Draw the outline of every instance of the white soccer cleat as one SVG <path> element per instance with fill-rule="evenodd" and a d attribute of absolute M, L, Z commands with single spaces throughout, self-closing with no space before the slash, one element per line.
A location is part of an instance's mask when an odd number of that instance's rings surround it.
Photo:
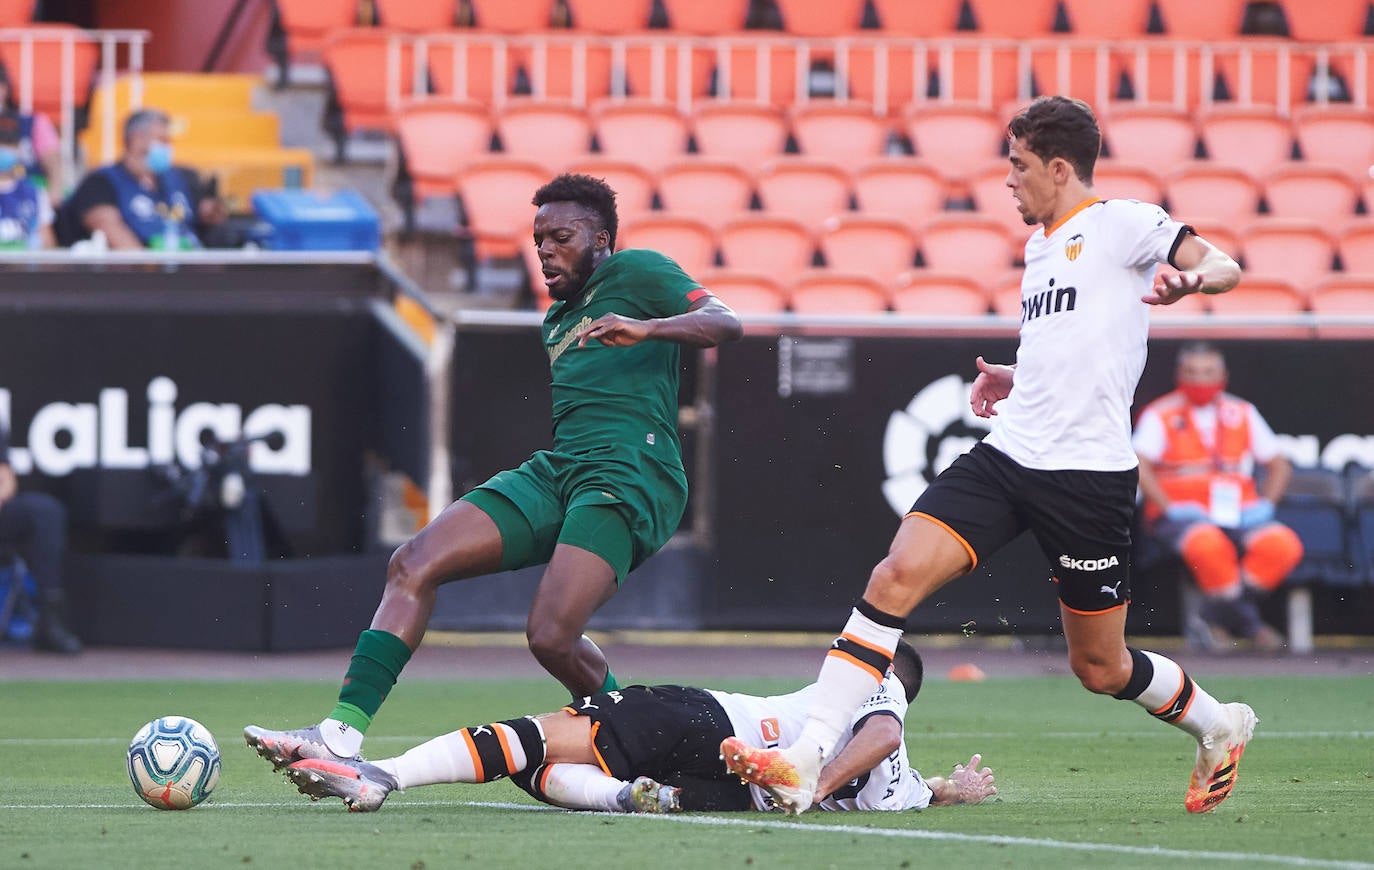
<path fill-rule="evenodd" d="M 272 763 L 275 770 L 279 770 L 303 759 L 320 759 L 344 763 L 362 760 L 360 755 L 348 758 L 335 754 L 324 742 L 319 725 L 306 728 L 286 731 L 275 731 L 253 725 L 244 728 L 245 743 L 262 757 Z"/>
<path fill-rule="evenodd" d="M 1224 724 L 1213 732 L 1205 735 L 1199 742 L 1195 765 L 1185 799 L 1185 808 L 1192 813 L 1209 812 L 1229 796 L 1237 780 L 1239 763 L 1248 742 L 1252 739 L 1258 720 L 1252 708 L 1243 703 L 1229 703 L 1224 705 Z"/>
<path fill-rule="evenodd" d="M 821 766 L 821 757 L 819 752 L 793 747 L 786 749 L 764 749 L 750 746 L 732 735 L 721 743 L 721 757 L 729 771 L 739 776 L 742 782 L 754 784 L 767 791 L 787 814 L 800 815 L 813 804 Z"/>

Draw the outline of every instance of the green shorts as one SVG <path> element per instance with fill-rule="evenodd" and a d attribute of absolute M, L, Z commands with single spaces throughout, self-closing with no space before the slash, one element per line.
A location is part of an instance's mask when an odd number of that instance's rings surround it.
<path fill-rule="evenodd" d="M 496 522 L 503 539 L 502 570 L 508 570 L 547 563 L 557 543 L 565 543 L 596 553 L 615 569 L 617 582 L 664 545 L 677 528 L 686 506 L 687 484 L 682 468 L 668 466 L 638 450 L 622 447 L 607 447 L 576 455 L 541 450 L 516 469 L 500 472 L 462 498 L 482 509 Z"/>

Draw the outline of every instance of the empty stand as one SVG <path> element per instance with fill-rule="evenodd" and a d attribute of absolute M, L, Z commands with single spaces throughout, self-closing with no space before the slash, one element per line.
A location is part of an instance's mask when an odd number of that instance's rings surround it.
<path fill-rule="evenodd" d="M 533 160 L 550 167 L 559 168 L 588 154 L 591 140 L 591 124 L 584 110 L 567 104 L 538 101 L 515 101 L 507 104 L 500 112 L 497 123 L 497 129 L 504 154 Z"/>
<path fill-rule="evenodd" d="M 1349 273 L 1366 274 L 1374 274 L 1374 223 L 1367 220 L 1353 223 L 1338 237 L 1338 249 L 1344 270 Z"/>
<path fill-rule="evenodd" d="M 1304 159 L 1309 164 L 1334 166 L 1354 175 L 1363 175 L 1374 162 L 1374 122 L 1367 110 L 1335 106 L 1306 108 L 1297 112 L 1293 119 L 1294 132 Z"/>
<path fill-rule="evenodd" d="M 1295 219 L 1270 218 L 1256 222 L 1244 231 L 1241 240 L 1244 269 L 1262 274 L 1282 275 L 1304 293 L 1328 278 L 1331 273 L 1335 251 L 1334 239 L 1327 229 L 1315 222 Z"/>
<path fill-rule="evenodd" d="M 994 281 L 991 286 L 990 299 L 993 313 L 998 316 L 1014 318 L 1019 320 L 1021 316 L 1021 291 L 1022 273 L 1018 271 L 1005 273 L 1001 278 Z"/>
<path fill-rule="evenodd" d="M 32 111 L 46 114 L 55 121 L 62 117 L 64 93 L 71 94 L 72 102 L 66 109 L 83 107 L 89 98 L 100 57 L 100 43 L 91 39 L 83 29 L 70 25 L 45 22 L 16 31 L 0 41 L 0 62 L 9 74 L 11 98 L 22 105 L 30 94 Z M 71 64 L 70 85 L 63 70 L 66 63 Z"/>
<path fill-rule="evenodd" d="M 918 60 L 929 61 L 927 50 L 912 43 L 894 39 L 872 41 L 859 41 L 846 44 L 843 52 L 836 52 L 837 95 L 872 105 L 883 115 L 895 114 L 897 108 L 908 105 L 918 95 L 924 96 L 928 83 L 926 66 L 918 66 Z"/>
<path fill-rule="evenodd" d="M 913 270 L 900 277 L 893 291 L 891 304 L 895 312 L 908 315 L 981 317 L 987 314 L 989 309 L 988 294 L 979 282 L 964 275 L 918 270 Z"/>
<path fill-rule="evenodd" d="M 797 314 L 844 316 L 881 314 L 889 309 L 889 293 L 880 282 L 865 273 L 848 274 L 829 270 L 816 270 L 799 277 L 794 284 L 791 296 L 791 308 Z"/>
<path fill-rule="evenodd" d="M 424 54 L 425 64 L 435 95 L 443 98 L 472 99 L 499 107 L 512 92 L 523 53 L 510 50 L 505 43 L 491 37 L 475 36 L 464 31 L 447 31 L 419 40 L 416 50 Z"/>
<path fill-rule="evenodd" d="M 287 61 L 318 57 L 333 32 L 363 24 L 358 0 L 274 0 L 280 24 L 285 35 L 286 54 L 277 57 L 281 70 L 281 82 L 286 82 Z"/>
<path fill-rule="evenodd" d="M 1291 36 L 1298 40 L 1309 42 L 1353 42 L 1363 37 L 1369 13 L 1369 0 L 1322 0 L 1319 8 L 1289 1 L 1286 5 L 1288 12 L 1287 19 Z"/>
<path fill-rule="evenodd" d="M 1328 231 L 1339 232 L 1349 223 L 1355 220 L 1360 196 L 1359 188 L 1348 174 L 1338 169 L 1301 163 L 1294 163 L 1267 174 L 1262 181 L 1264 198 L 1271 214 L 1277 217 L 1307 219 L 1320 222 Z"/>
<path fill-rule="evenodd" d="M 531 201 L 535 191 L 549 180 L 549 170 L 535 162 L 498 155 L 490 155 L 471 162 L 459 177 L 459 189 L 468 230 L 476 242 L 478 257 L 511 256 L 521 247 L 527 247 L 536 210 Z"/>
<path fill-rule="evenodd" d="M 1198 133 L 1194 120 L 1188 113 L 1163 107 L 1149 106 L 1134 107 L 1117 104 L 1113 106 L 1103 126 L 1108 149 L 1113 160 L 1156 167 L 1162 172 L 1177 164 L 1191 161 L 1196 153 Z"/>
<path fill-rule="evenodd" d="M 1234 225 L 1244 225 L 1256 218 L 1260 191 L 1259 186 L 1253 177 L 1239 169 L 1215 166 L 1199 161 L 1166 178 L 1165 190 L 1170 212 L 1175 219 L 1186 222 L 1201 221 L 1225 222 Z"/>
<path fill-rule="evenodd" d="M 722 100 L 753 103 L 783 109 L 805 100 L 809 92 L 809 72 L 796 42 L 783 39 L 760 37 L 752 40 L 718 44 L 715 68 L 715 95 Z"/>
<path fill-rule="evenodd" d="M 776 5 L 781 13 L 784 29 L 792 35 L 808 37 L 835 37 L 859 30 L 863 17 L 865 0 L 827 0 L 820 2 L 813 0 L 776 0 Z"/>
<path fill-rule="evenodd" d="M 536 39 L 528 51 L 524 65 L 530 84 L 531 94 L 535 99 L 564 100 L 579 105 L 583 105 L 612 94 L 613 69 L 611 48 L 607 45 L 585 40 L 554 40 Z"/>
<path fill-rule="evenodd" d="M 979 35 L 1021 39 L 1047 37 L 1053 32 L 1057 5 L 1057 0 L 969 0 Z"/>
<path fill-rule="evenodd" d="M 735 162 L 707 158 L 689 158 L 664 167 L 657 173 L 657 188 L 663 210 L 671 214 L 700 220 L 715 229 L 749 209 L 753 194 L 753 179 Z"/>
<path fill-rule="evenodd" d="M 906 0 L 871 0 L 883 30 L 886 34 L 894 36 L 929 37 L 943 37 L 953 35 L 957 29 L 963 0 L 927 0 L 917 3 Z"/>
<path fill-rule="evenodd" d="M 919 229 L 942 212 L 946 197 L 946 180 L 933 168 L 921 161 L 907 157 L 885 158 L 860 165 L 855 172 L 853 184 L 858 210 L 863 213 L 897 218 L 913 229 Z"/>
<path fill-rule="evenodd" d="M 1344 585 L 1358 585 L 1365 580 L 1358 564 L 1363 561 L 1355 552 L 1346 518 L 1347 512 L 1345 486 L 1340 472 L 1328 469 L 1295 467 L 1286 492 L 1276 507 L 1276 519 L 1293 529 L 1303 543 L 1303 557 L 1285 582 L 1289 584 L 1318 583 Z"/>
<path fill-rule="evenodd" d="M 225 131 L 232 137 L 229 143 L 236 146 L 279 147 L 280 139 L 274 135 L 269 140 L 264 137 L 264 127 L 271 124 L 276 130 L 280 124 L 249 116 L 270 114 L 254 112 L 253 93 L 264 82 L 260 76 L 247 74 L 151 73 L 145 72 L 136 78 L 141 91 L 141 105 L 159 108 L 171 117 L 173 141 L 179 148 L 183 143 L 180 137 L 189 130 L 192 116 L 213 115 L 249 118 L 245 131 Z M 121 121 L 134 109 L 132 94 L 135 76 L 123 76 L 108 84 L 101 84 L 94 89 L 89 106 L 89 116 L 93 119 L 103 118 L 107 112 Z M 78 135 L 86 165 L 93 166 L 116 160 L 122 150 L 116 138 L 106 146 L 100 124 L 92 123 Z M 198 130 L 206 130 L 205 124 L 196 124 Z M 209 143 L 200 141 L 193 144 L 202 145 Z"/>
<path fill-rule="evenodd" d="M 726 267 L 732 270 L 766 274 L 783 283 L 788 283 L 812 266 L 815 249 L 815 243 L 811 230 L 799 221 L 781 214 L 766 214 L 755 212 L 738 216 L 723 226 L 719 232 L 719 245 L 722 259 Z"/>
<path fill-rule="evenodd" d="M 1153 0 L 1114 0 L 1108 3 L 1101 0 L 1060 0 L 1073 36 L 1084 39 L 1107 40 L 1137 39 L 1146 36 Z"/>
<path fill-rule="evenodd" d="M 458 24 L 459 0 L 374 0 L 379 26 L 411 33 L 428 33 L 452 28 Z"/>
<path fill-rule="evenodd" d="M 915 265 L 916 242 L 912 233 L 903 222 L 887 217 L 852 214 L 832 218 L 827 222 L 819 237 L 819 245 L 828 268 L 841 272 L 866 273 L 888 284 Z"/>
<path fill-rule="evenodd" d="M 797 107 L 792 111 L 791 126 L 801 153 L 806 156 L 842 162 L 874 158 L 883 154 L 886 149 L 889 132 L 886 120 L 875 115 L 871 106 L 860 103 L 841 103 L 811 102 Z"/>
<path fill-rule="evenodd" d="M 1015 100 L 1024 102 L 1029 95 L 1028 83 L 1022 73 L 1019 49 L 1012 44 L 987 40 L 964 40 L 940 43 L 930 54 L 931 65 L 929 71 L 939 98 L 943 101 L 973 103 L 990 109 Z"/>
<path fill-rule="evenodd" d="M 1229 292 L 1207 296 L 1207 301 L 1213 317 L 1231 317 L 1244 318 L 1253 316 L 1292 315 L 1306 310 L 1306 296 L 1285 278 L 1246 273 L 1238 285 Z"/>
<path fill-rule="evenodd" d="M 648 28 L 653 7 L 653 0 L 616 0 L 612 3 L 601 0 L 569 0 L 572 24 L 576 30 L 593 33 L 618 35 L 638 33 Z"/>
<path fill-rule="evenodd" d="M 774 214 L 783 214 L 795 218 L 814 231 L 818 231 L 828 218 L 849 212 L 852 195 L 852 179 L 841 167 L 833 163 L 802 158 L 790 157 L 776 160 L 765 165 L 756 178 L 756 186 L 763 209 Z"/>
<path fill-rule="evenodd" d="M 996 220 L 966 213 L 949 213 L 929 223 L 922 233 L 921 249 L 925 266 L 933 270 L 963 274 L 987 285 L 998 279 L 1012 266 L 1017 255 L 1017 246 L 1005 226 Z"/>
<path fill-rule="evenodd" d="M 699 277 L 700 283 L 741 315 L 774 314 L 785 312 L 788 306 L 788 292 L 783 284 L 770 275 L 752 272 L 744 272 L 732 269 L 708 271 Z"/>
<path fill-rule="evenodd" d="M 1005 126 L 992 111 L 977 106 L 961 105 L 919 105 L 913 107 L 907 118 L 906 127 L 916 154 L 947 176 L 961 176 L 970 174 L 1000 156 L 1005 135 Z"/>
<path fill-rule="evenodd" d="M 618 248 L 644 248 L 656 250 L 672 258 L 691 276 L 700 276 L 715 266 L 715 239 L 711 228 L 703 222 L 693 219 L 653 213 L 620 227 Z"/>
<path fill-rule="evenodd" d="M 784 154 L 788 135 L 788 129 L 785 117 L 780 110 L 764 106 L 730 102 L 706 103 L 698 107 L 692 118 L 693 135 L 699 151 L 704 155 L 739 161 L 747 165 L 757 165 Z"/>
<path fill-rule="evenodd" d="M 547 29 L 552 25 L 556 0 L 470 0 L 472 11 L 472 23 L 475 28 L 507 34 L 520 34 Z"/>
<path fill-rule="evenodd" d="M 593 113 L 596 136 L 601 152 L 606 156 L 637 163 L 654 171 L 685 156 L 689 132 L 687 122 L 670 104 L 638 100 L 603 102 L 596 107 Z"/>
<path fill-rule="evenodd" d="M 1374 275 L 1363 275 L 1347 273 L 1337 273 L 1313 288 L 1309 295 L 1309 305 L 1312 312 L 1316 315 L 1334 319 L 1334 323 L 1317 325 L 1318 338 L 1357 338 L 1368 339 L 1374 332 Z M 1349 323 L 1353 315 L 1365 321 L 1363 325 Z"/>
<path fill-rule="evenodd" d="M 344 136 L 363 129 L 393 132 L 392 114 L 402 101 L 414 94 L 414 52 L 410 42 L 388 31 L 379 29 L 355 28 L 334 32 L 325 44 L 324 59 L 341 112 L 341 127 L 333 130 L 340 158 L 344 155 Z"/>
<path fill-rule="evenodd" d="M 716 54 L 697 42 L 685 40 L 654 40 L 650 41 L 628 41 L 623 46 L 621 71 L 626 94 L 637 98 L 665 102 L 671 101 L 686 109 L 693 103 L 709 96 L 716 59 Z"/>
<path fill-rule="evenodd" d="M 1273 110 L 1284 116 L 1288 115 L 1292 107 L 1301 103 L 1305 98 L 1308 82 L 1315 67 L 1314 57 L 1309 54 L 1289 51 L 1287 45 L 1272 39 L 1248 39 L 1220 43 L 1210 47 L 1215 73 L 1225 85 L 1231 100 L 1242 106 L 1252 105 Z"/>
<path fill-rule="evenodd" d="M 688 34 L 710 35 L 736 33 L 744 29 L 751 0 L 663 0 L 667 13 L 669 26 L 672 30 Z"/>
<path fill-rule="evenodd" d="M 1125 60 L 1119 53 L 1112 51 L 1110 44 L 1076 45 L 1066 41 L 1046 46 L 1034 46 L 1030 49 L 1031 69 L 1036 94 L 1056 94 L 1079 98 L 1094 106 L 1105 106 L 1119 90 L 1122 77 L 1126 75 Z"/>
<path fill-rule="evenodd" d="M 1161 17 L 1165 34 L 1173 40 L 1215 41 L 1233 39 L 1240 34 L 1246 0 L 1208 0 L 1202 3 L 1195 0 L 1154 0 Z"/>
<path fill-rule="evenodd" d="M 1103 199 L 1131 199 L 1154 204 L 1163 203 L 1163 182 L 1155 172 L 1145 166 L 1124 164 L 1116 161 L 1102 161 L 1097 164 L 1094 173 L 1094 191 Z"/>
<path fill-rule="evenodd" d="M 621 222 L 628 222 L 642 216 L 652 209 L 654 196 L 654 177 L 645 167 L 632 162 L 610 158 L 600 155 L 591 155 L 567 166 L 567 172 L 585 174 L 605 181 L 616 193 L 616 208 Z"/>
<path fill-rule="evenodd" d="M 0 28 L 13 28 L 26 26 L 32 22 L 36 0 L 0 0 Z"/>
<path fill-rule="evenodd" d="M 405 105 L 397 112 L 395 122 L 397 141 L 410 187 L 409 195 L 401 203 L 409 227 L 413 225 L 413 211 L 416 204 L 430 197 L 457 195 L 459 174 L 468 163 L 488 153 L 492 132 L 491 116 L 483 105 L 474 102 L 432 101 Z"/>
<path fill-rule="evenodd" d="M 1291 158 L 1293 139 L 1292 129 L 1287 119 L 1279 117 L 1270 109 L 1216 106 L 1199 119 L 1200 133 L 1209 161 L 1215 165 L 1233 167 L 1258 175 L 1289 162 Z"/>

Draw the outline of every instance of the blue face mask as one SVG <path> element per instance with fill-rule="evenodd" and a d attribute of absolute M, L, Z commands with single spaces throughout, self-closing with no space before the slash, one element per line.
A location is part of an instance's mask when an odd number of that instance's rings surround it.
<path fill-rule="evenodd" d="M 151 144 L 146 159 L 149 170 L 155 174 L 160 174 L 170 169 L 173 164 L 173 147 L 166 143 L 158 141 Z"/>
<path fill-rule="evenodd" d="M 18 152 L 10 148 L 0 148 L 0 173 L 8 173 L 12 171 L 19 162 Z"/>

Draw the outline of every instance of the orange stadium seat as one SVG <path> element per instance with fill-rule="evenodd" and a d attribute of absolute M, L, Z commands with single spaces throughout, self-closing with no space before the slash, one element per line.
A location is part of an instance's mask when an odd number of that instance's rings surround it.
<path fill-rule="evenodd" d="M 1167 167 L 1190 161 L 1195 157 L 1198 136 L 1195 122 L 1189 114 L 1164 107 L 1119 105 L 1114 107 L 1102 126 L 1108 150 L 1114 160 L 1135 164 Z"/>
<path fill-rule="evenodd" d="M 521 247 L 527 247 L 536 208 L 530 203 L 535 191 L 549 180 L 549 171 L 539 163 L 500 155 L 490 155 L 470 163 L 459 176 L 459 191 L 469 232 L 476 242 L 478 257 L 511 256 Z"/>
<path fill-rule="evenodd" d="M 966 213 L 950 213 L 934 220 L 923 230 L 921 249 L 925 266 L 931 270 L 963 274 L 988 286 L 1013 266 L 1018 253 L 1018 245 L 1003 223 L 993 219 Z"/>
<path fill-rule="evenodd" d="M 1213 165 L 1233 167 L 1259 175 L 1291 161 L 1293 134 L 1290 123 L 1267 109 L 1215 106 L 1199 119 L 1200 134 L 1209 160 Z"/>
<path fill-rule="evenodd" d="M 798 69 L 799 54 L 794 41 L 780 39 L 757 38 L 744 42 L 729 43 L 723 48 L 726 58 L 725 63 L 717 62 L 715 74 L 716 96 L 722 100 L 753 103 L 785 109 L 806 99 L 808 91 L 806 74 Z"/>
<path fill-rule="evenodd" d="M 672 258 L 690 275 L 696 276 L 703 274 L 714 267 L 716 243 L 712 229 L 703 222 L 689 218 L 653 213 L 620 227 L 619 248 L 644 248 L 656 250 Z"/>
<path fill-rule="evenodd" d="M 872 42 L 856 42 L 846 45 L 843 71 L 837 58 L 837 94 L 873 106 L 879 114 L 892 115 L 898 108 L 910 104 L 918 93 L 924 95 L 926 82 L 917 78 L 925 72 L 916 68 L 917 50 L 915 44 L 893 39 Z"/>
<path fill-rule="evenodd" d="M 1235 317 L 1260 316 L 1298 313 L 1307 309 L 1306 296 L 1284 277 L 1272 277 L 1259 274 L 1246 273 L 1238 285 L 1229 292 L 1209 296 L 1207 300 L 1211 313 L 1217 317 Z"/>
<path fill-rule="evenodd" d="M 1213 59 L 1216 75 L 1226 84 L 1230 99 L 1238 105 L 1251 105 L 1269 108 L 1286 115 L 1291 107 L 1302 103 L 1306 97 L 1307 85 L 1315 68 L 1313 55 L 1289 51 L 1289 46 L 1271 39 L 1263 40 L 1248 38 L 1213 45 Z"/>
<path fill-rule="evenodd" d="M 754 212 L 735 217 L 719 230 L 719 244 L 723 262 L 728 269 L 767 274 L 779 281 L 787 283 L 812 266 L 815 249 L 812 233 L 808 227 L 790 216 Z"/>
<path fill-rule="evenodd" d="M 1347 107 L 1320 107 L 1314 106 L 1296 111 L 1293 120 L 1293 127 L 1304 161 L 1310 164 L 1334 166 L 1348 173 L 1363 175 L 1374 162 L 1374 122 L 1367 110 Z"/>
<path fill-rule="evenodd" d="M 1063 42 L 1052 46 L 1033 48 L 1030 53 L 1031 70 L 1036 93 L 1064 95 L 1084 100 L 1093 106 L 1105 106 L 1118 91 L 1122 77 L 1127 74 L 1126 59 L 1106 45 L 1094 46 Z"/>
<path fill-rule="evenodd" d="M 473 26 L 479 29 L 503 33 L 520 34 L 548 29 L 553 23 L 555 0 L 469 0 L 472 11 Z"/>
<path fill-rule="evenodd" d="M 645 215 L 652 209 L 655 188 L 653 175 L 646 168 L 633 162 L 610 158 L 600 155 L 592 155 L 568 165 L 566 171 L 583 174 L 604 180 L 616 193 L 616 208 L 621 221 L 629 221 Z"/>
<path fill-rule="evenodd" d="M 560 167 L 586 156 L 590 151 L 591 123 L 583 109 L 564 103 L 537 101 L 517 101 L 506 104 L 498 113 L 497 128 L 503 150 L 506 155 L 534 160 L 550 167 Z"/>
<path fill-rule="evenodd" d="M 100 55 L 100 42 L 89 41 L 83 29 L 70 25 L 46 22 L 20 29 L 23 36 L 9 37 L 0 42 L 0 62 L 9 74 L 11 99 L 21 100 L 27 86 L 32 88 L 32 108 L 58 123 L 62 106 L 64 77 L 62 73 L 65 42 L 70 41 L 73 65 L 71 92 L 74 107 L 79 108 L 86 104 L 91 92 Z M 31 39 L 32 79 L 28 79 L 23 63 L 25 38 Z"/>
<path fill-rule="evenodd" d="M 788 136 L 787 122 L 782 112 L 776 108 L 737 102 L 711 102 L 698 107 L 692 118 L 693 135 L 699 151 L 704 155 L 739 161 L 745 165 L 757 165 L 784 153 Z"/>
<path fill-rule="evenodd" d="M 927 0 L 917 3 L 906 0 L 871 0 L 882 28 L 886 34 L 895 36 L 930 37 L 942 37 L 954 34 L 958 26 L 963 0 Z"/>
<path fill-rule="evenodd" d="M 978 34 L 984 36 L 1024 39 L 1050 36 L 1055 22 L 1057 0 L 970 0 Z"/>
<path fill-rule="evenodd" d="M 453 28 L 458 22 L 459 0 L 374 0 L 380 26 L 402 31 L 421 34 Z"/>
<path fill-rule="evenodd" d="M 35 8 L 36 0 L 0 0 L 0 28 L 12 28 L 26 26 L 32 22 Z"/>
<path fill-rule="evenodd" d="M 333 32 L 324 46 L 324 60 L 343 113 L 344 128 L 348 134 L 363 129 L 393 131 L 392 113 L 414 93 L 414 51 L 409 41 L 398 37 L 391 31 L 368 28 L 356 28 Z"/>
<path fill-rule="evenodd" d="M 856 168 L 854 179 L 854 190 L 858 208 L 861 213 L 891 217 L 901 220 L 911 229 L 918 230 L 943 211 L 946 198 L 946 180 L 932 167 L 916 158 L 906 157 L 891 157 L 865 163 Z"/>
<path fill-rule="evenodd" d="M 1313 312 L 1319 314 L 1351 314 L 1374 315 L 1374 274 L 1335 274 L 1313 289 L 1310 295 L 1310 307 Z"/>
<path fill-rule="evenodd" d="M 395 124 L 398 147 L 413 188 L 412 205 L 430 197 L 451 196 L 458 192 L 458 175 L 469 162 L 486 155 L 491 141 L 492 127 L 490 116 L 485 106 L 475 102 L 433 101 L 404 105 L 396 113 Z"/>
<path fill-rule="evenodd" d="M 865 0 L 827 0 L 821 3 L 814 0 L 775 0 L 781 14 L 784 30 L 793 35 L 807 37 L 835 37 L 859 30 L 864 14 Z"/>
<path fill-rule="evenodd" d="M 473 35 L 463 30 L 450 30 L 434 34 L 420 41 L 424 48 L 427 71 L 436 96 L 460 99 L 470 99 L 497 106 L 503 103 L 513 91 L 521 54 L 506 51 L 503 64 L 495 42 L 469 38 Z"/>
<path fill-rule="evenodd" d="M 622 70 L 627 93 L 633 97 L 664 102 L 674 101 L 685 104 L 683 91 L 694 102 L 710 95 L 715 62 L 715 53 L 689 41 L 674 41 L 664 40 L 649 42 L 639 41 L 629 42 L 624 45 Z M 685 78 L 681 78 L 681 66 L 684 56 L 689 67 Z"/>
<path fill-rule="evenodd" d="M 601 0 L 569 0 L 572 27 L 579 31 L 614 35 L 638 33 L 648 28 L 654 0 L 616 0 L 612 3 Z"/>
<path fill-rule="evenodd" d="M 1214 166 L 1202 161 L 1197 161 L 1166 178 L 1165 189 L 1169 211 L 1176 220 L 1188 222 L 1212 220 L 1239 226 L 1247 224 L 1256 218 L 1260 192 L 1258 182 L 1247 173 L 1235 168 Z"/>
<path fill-rule="evenodd" d="M 1107 4 L 1099 0 L 1060 0 L 1073 36 L 1083 39 L 1106 40 L 1137 39 L 1146 36 L 1153 0 L 1115 0 Z"/>
<path fill-rule="evenodd" d="M 1337 245 L 1343 268 L 1346 273 L 1367 274 L 1374 274 L 1374 221 L 1367 220 L 1353 223 L 1339 235 Z"/>
<path fill-rule="evenodd" d="M 690 157 L 664 167 L 657 172 L 657 185 L 661 207 L 666 213 L 700 220 L 715 229 L 748 210 L 753 196 L 753 179 L 735 162 L 710 158 Z"/>
<path fill-rule="evenodd" d="M 1290 33 L 1294 39 L 1309 42 L 1354 42 L 1363 37 L 1369 12 L 1369 0 L 1322 0 L 1319 8 L 1314 8 L 1305 3 L 1294 3 L 1289 0 L 1285 3 Z"/>
<path fill-rule="evenodd" d="M 359 0 L 274 0 L 281 26 L 285 34 L 288 51 L 294 59 L 303 55 L 316 56 L 320 54 L 329 38 L 335 31 L 357 26 L 364 23 L 361 19 Z"/>
<path fill-rule="evenodd" d="M 828 162 L 796 157 L 787 157 L 766 164 L 756 177 L 756 184 L 763 210 L 776 214 L 784 214 L 795 218 L 814 231 L 818 231 L 828 218 L 849 213 L 852 194 L 852 181 L 847 172 L 838 165 Z"/>
<path fill-rule="evenodd" d="M 890 294 L 883 284 L 866 273 L 847 274 L 826 269 L 809 271 L 794 282 L 791 295 L 791 308 L 795 313 L 818 315 L 873 315 L 887 312 L 890 304 Z"/>
<path fill-rule="evenodd" d="M 701 35 L 732 34 L 743 30 L 749 9 L 750 0 L 664 0 L 670 29 L 680 33 Z"/>
<path fill-rule="evenodd" d="M 1020 270 L 1006 272 L 1002 277 L 991 282 L 990 300 L 993 314 L 1004 317 L 1009 317 L 1019 319 L 1021 315 L 1021 286 L 1023 274 Z"/>
<path fill-rule="evenodd" d="M 1165 33 L 1171 40 L 1186 40 L 1215 41 L 1234 39 L 1240 34 L 1244 10 L 1248 0 L 1208 0 L 1202 3 L 1195 0 L 1154 0 L 1161 17 Z"/>
<path fill-rule="evenodd" d="M 916 155 L 947 176 L 966 176 L 986 165 L 991 160 L 999 157 L 1005 136 L 1005 126 L 991 110 L 969 105 L 914 105 L 908 113 L 906 127 Z"/>
<path fill-rule="evenodd" d="M 537 98 L 564 100 L 583 106 L 611 94 L 614 74 L 611 48 L 607 45 L 579 41 L 569 42 L 540 42 L 531 47 L 526 68 L 530 82 L 532 95 Z"/>
<path fill-rule="evenodd" d="M 873 158 L 882 155 L 886 149 L 889 131 L 885 120 L 875 115 L 871 106 L 855 102 L 836 104 L 821 102 L 810 102 L 793 108 L 791 119 L 791 125 L 801 153 L 806 156 L 844 162 Z"/>
<path fill-rule="evenodd" d="M 1319 224 L 1309 221 L 1278 218 L 1269 218 L 1253 223 L 1242 232 L 1241 243 L 1245 270 L 1260 274 L 1281 275 L 1305 292 L 1328 278 L 1331 274 L 1335 252 L 1334 237 Z"/>
<path fill-rule="evenodd" d="M 867 273 L 888 284 L 915 265 L 916 242 L 913 234 L 902 221 L 886 217 L 851 214 L 831 218 L 820 233 L 819 242 L 827 267 L 838 272 Z"/>
<path fill-rule="evenodd" d="M 643 100 L 604 101 L 593 108 L 592 115 L 597 141 L 602 155 L 635 163 L 654 171 L 669 163 L 682 159 L 686 154 L 689 133 L 687 121 L 671 105 Z"/>
<path fill-rule="evenodd" d="M 1179 112 L 1191 113 L 1196 110 L 1206 97 L 1210 101 L 1214 86 L 1214 74 L 1204 83 L 1200 51 L 1188 43 L 1152 37 L 1148 40 L 1121 44 L 1116 53 L 1129 75 L 1132 88 L 1132 100 L 1117 105 L 1169 108 Z"/>
<path fill-rule="evenodd" d="M 892 294 L 892 309 L 898 313 L 931 316 L 983 316 L 989 312 L 989 297 L 982 284 L 964 274 L 913 270 L 900 277 Z"/>
<path fill-rule="evenodd" d="M 770 275 L 727 269 L 708 271 L 697 278 L 701 284 L 741 315 L 760 314 L 773 314 L 785 312 L 788 306 L 788 293 L 783 284 Z"/>
<path fill-rule="evenodd" d="M 1264 197 L 1270 213 L 1276 217 L 1308 219 L 1318 221 L 1328 230 L 1338 232 L 1356 218 L 1358 205 L 1361 199 L 1359 188 L 1351 177 L 1340 170 L 1326 166 L 1295 163 L 1269 173 L 1262 180 Z"/>
<path fill-rule="evenodd" d="M 1125 164 L 1114 160 L 1099 162 L 1096 166 L 1094 174 L 1094 190 L 1103 199 L 1131 199 L 1154 204 L 1163 203 L 1163 182 L 1155 172 L 1144 166 Z"/>
<path fill-rule="evenodd" d="M 1027 83 L 1022 75 L 1019 49 L 1011 45 L 999 44 L 990 41 L 963 40 L 943 44 L 930 54 L 930 73 L 938 87 L 937 92 L 940 100 L 974 104 L 990 108 L 1014 101 L 1028 102 Z"/>

